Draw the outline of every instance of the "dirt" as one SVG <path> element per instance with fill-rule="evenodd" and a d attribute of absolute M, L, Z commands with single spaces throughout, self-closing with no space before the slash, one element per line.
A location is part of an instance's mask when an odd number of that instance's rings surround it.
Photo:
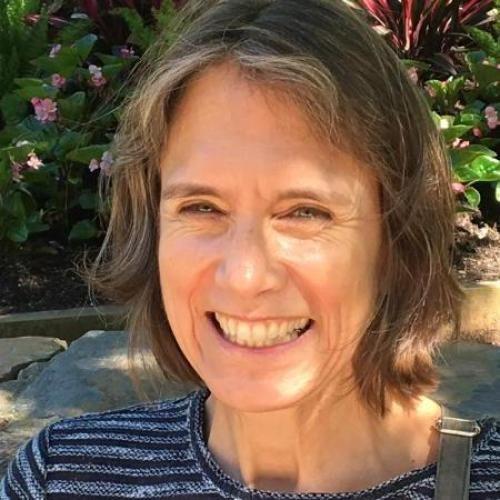
<path fill-rule="evenodd" d="M 90 256 L 96 255 L 97 247 L 64 247 L 55 242 L 49 242 L 43 245 L 37 244 L 26 245 L 20 249 L 0 252 L 0 314 L 73 308 L 107 303 L 100 296 L 93 305 L 88 295 L 87 286 L 77 271 L 77 267 L 81 262 L 84 251 L 88 251 Z"/>
<path fill-rule="evenodd" d="M 87 286 L 77 272 L 77 265 L 81 262 L 83 253 L 86 249 L 90 257 L 95 256 L 98 250 L 98 246 L 76 247 L 65 247 L 53 241 L 26 245 L 22 249 L 0 252 L 0 314 L 80 307 L 108 303 L 103 298 L 97 297 L 93 305 L 88 295 Z M 480 214 L 461 213 L 457 215 L 455 236 L 457 244 L 454 266 L 463 282 L 471 282 L 500 279 L 500 234 L 495 224 L 491 226 L 481 221 Z"/>

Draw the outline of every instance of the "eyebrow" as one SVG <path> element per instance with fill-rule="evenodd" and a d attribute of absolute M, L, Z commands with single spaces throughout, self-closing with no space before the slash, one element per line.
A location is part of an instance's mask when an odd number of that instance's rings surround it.
<path fill-rule="evenodd" d="M 205 195 L 219 197 L 223 195 L 216 189 L 210 186 L 191 182 L 180 182 L 168 185 L 161 191 L 161 198 L 167 200 L 171 200 L 195 196 Z M 277 202 L 284 199 L 305 198 L 311 199 L 319 202 L 326 203 L 333 201 L 331 197 L 326 193 L 310 189 L 300 188 L 293 188 L 279 192 L 277 198 Z M 339 193 L 335 193 L 334 197 L 343 201 L 348 200 L 346 196 Z"/>

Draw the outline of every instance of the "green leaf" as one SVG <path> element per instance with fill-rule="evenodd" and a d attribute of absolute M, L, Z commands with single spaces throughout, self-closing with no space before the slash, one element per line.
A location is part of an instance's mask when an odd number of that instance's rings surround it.
<path fill-rule="evenodd" d="M 477 45 L 486 52 L 489 56 L 500 58 L 500 43 L 495 40 L 493 36 L 489 33 L 485 31 L 479 29 L 475 27 L 469 27 L 465 28 Z"/>
<path fill-rule="evenodd" d="M 28 237 L 29 232 L 27 227 L 24 221 L 15 219 L 10 222 L 6 233 L 6 237 L 10 240 L 16 243 L 22 243 L 26 241 Z"/>
<path fill-rule="evenodd" d="M 105 145 L 95 145 L 87 146 L 82 148 L 76 149 L 72 151 L 66 155 L 66 159 L 74 161 L 85 164 L 89 164 L 92 159 L 100 160 L 104 152 L 111 147 L 107 144 Z"/>
<path fill-rule="evenodd" d="M 10 184 L 12 176 L 10 168 L 7 161 L 0 159 L 0 193 Z"/>
<path fill-rule="evenodd" d="M 69 240 L 86 240 L 91 239 L 97 236 L 98 231 L 93 221 L 87 219 L 77 222 L 72 228 L 69 235 Z"/>
<path fill-rule="evenodd" d="M 500 81 L 500 69 L 493 65 L 485 64 L 479 63 L 481 64 L 471 64 L 471 71 L 475 77 L 480 86 L 481 87 L 485 87 L 492 83 Z"/>
<path fill-rule="evenodd" d="M 476 189 L 472 187 L 468 187 L 465 191 L 465 196 L 467 201 L 470 206 L 474 208 L 478 208 L 481 199 L 480 194 Z"/>
<path fill-rule="evenodd" d="M 459 123 L 464 125 L 468 125 L 472 127 L 474 127 L 480 124 L 482 120 L 482 118 L 481 114 L 477 113 L 466 113 L 462 112 L 460 115 L 459 119 Z"/>
<path fill-rule="evenodd" d="M 103 64 L 114 64 L 121 61 L 121 58 L 116 56 L 102 53 L 98 52 L 94 53 L 94 55 L 95 55 L 101 60 Z"/>
<path fill-rule="evenodd" d="M 15 93 L 23 99 L 29 101 L 32 97 L 46 98 L 50 98 L 52 99 L 56 97 L 59 91 L 59 89 L 50 85 L 44 83 L 44 84 L 37 86 L 26 86 L 19 89 L 15 90 Z"/>
<path fill-rule="evenodd" d="M 496 201 L 500 203 L 500 181 L 496 183 L 495 192 L 495 197 Z"/>
<path fill-rule="evenodd" d="M 78 51 L 72 47 L 63 47 L 55 57 L 45 56 L 41 56 L 31 62 L 40 69 L 43 70 L 49 74 L 57 73 L 66 78 L 71 76 L 80 62 L 80 57 Z"/>
<path fill-rule="evenodd" d="M 453 167 L 455 168 L 463 166 L 471 162 L 479 156 L 483 156 L 496 157 L 496 152 L 484 146 L 475 144 L 464 148 L 451 148 L 449 152 Z"/>
<path fill-rule="evenodd" d="M 118 75 L 123 68 L 124 67 L 124 63 L 123 62 L 119 62 L 119 63 L 104 65 L 102 68 L 102 73 L 105 78 L 110 79 Z"/>
<path fill-rule="evenodd" d="M 76 132 L 72 130 L 66 130 L 61 136 L 53 151 L 54 155 L 59 159 L 64 159 L 67 153 L 73 150 L 86 145 L 90 139 L 91 135 L 90 133 L 82 133 Z"/>
<path fill-rule="evenodd" d="M 6 211 L 16 219 L 24 221 L 26 218 L 26 213 L 21 194 L 18 190 L 6 196 L 4 202 L 4 207 Z"/>
<path fill-rule="evenodd" d="M 500 160 L 490 156 L 480 156 L 473 160 L 471 167 L 480 170 L 481 172 L 486 173 L 492 172 L 496 170 L 500 170 Z"/>
<path fill-rule="evenodd" d="M 94 45 L 98 38 L 95 34 L 89 34 L 76 41 L 73 45 L 73 47 L 77 52 L 82 61 L 85 61 L 90 53 Z"/>
<path fill-rule="evenodd" d="M 58 99 L 58 108 L 60 112 L 61 116 L 69 120 L 78 121 L 82 116 L 84 110 L 86 97 L 84 91 L 76 92 L 69 97 L 65 99 Z"/>
<path fill-rule="evenodd" d="M 447 142 L 450 142 L 457 138 L 461 137 L 467 133 L 472 127 L 469 125 L 453 125 L 448 128 L 442 129 L 443 136 Z"/>
<path fill-rule="evenodd" d="M 14 81 L 19 87 L 33 87 L 40 86 L 44 83 L 43 80 L 35 78 L 15 78 Z"/>
<path fill-rule="evenodd" d="M 461 182 L 494 181 L 500 180 L 500 161 L 495 158 L 490 158 L 492 157 L 482 155 L 477 157 L 471 162 L 464 166 L 460 166 L 453 169 L 454 173 Z"/>
<path fill-rule="evenodd" d="M 45 231 L 51 227 L 49 225 L 42 222 L 41 217 L 41 212 L 32 212 L 26 221 L 26 226 L 30 234 L 33 233 L 37 233 Z"/>
<path fill-rule="evenodd" d="M 97 207 L 98 203 L 98 197 L 96 193 L 93 193 L 89 191 L 84 191 L 79 197 L 78 201 L 80 205 L 83 209 L 94 209 Z"/>
<path fill-rule="evenodd" d="M 29 107 L 27 102 L 18 95 L 11 93 L 13 94 L 5 94 L 2 98 L 0 102 L 0 108 L 2 112 L 4 119 L 7 124 L 13 124 L 18 122 L 24 118 L 29 112 Z"/>

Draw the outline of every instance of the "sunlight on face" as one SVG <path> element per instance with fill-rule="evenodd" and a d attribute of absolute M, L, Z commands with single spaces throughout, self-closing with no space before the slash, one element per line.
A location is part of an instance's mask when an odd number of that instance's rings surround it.
<path fill-rule="evenodd" d="M 319 390 L 338 390 L 340 377 L 350 372 L 350 359 L 358 338 L 373 308 L 381 243 L 381 229 L 376 182 L 352 157 L 315 140 L 300 109 L 279 95 L 244 80 L 233 66 L 227 63 L 207 70 L 190 85 L 177 111 L 165 143 L 161 165 L 162 200 L 160 206 L 159 266 L 163 302 L 170 324 L 181 350 L 215 396 L 232 407 L 250 411 L 262 411 L 287 407 Z M 223 339 L 206 315 L 214 311 L 238 317 L 261 319 L 312 318 L 314 326 L 298 339 L 280 347 L 262 349 L 236 346 Z"/>

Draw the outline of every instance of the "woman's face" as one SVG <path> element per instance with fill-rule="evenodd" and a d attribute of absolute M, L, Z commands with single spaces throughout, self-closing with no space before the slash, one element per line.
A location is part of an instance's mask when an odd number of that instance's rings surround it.
<path fill-rule="evenodd" d="M 353 158 L 315 139 L 299 109 L 281 95 L 245 81 L 229 63 L 208 69 L 190 85 L 177 110 L 166 140 L 161 162 L 162 200 L 160 206 L 159 268 L 164 307 L 172 330 L 183 353 L 217 399 L 243 411 L 262 411 L 290 407 L 321 389 L 340 390 L 340 377 L 350 373 L 350 358 L 372 310 L 377 284 L 377 270 L 381 249 L 381 225 L 376 182 Z M 241 326 L 236 335 L 240 343 L 257 338 L 271 346 L 255 347 L 239 345 L 223 337 L 209 317 L 214 312 L 233 319 L 225 328 Z M 313 319 L 312 327 L 295 339 L 286 334 L 303 319 Z"/>

